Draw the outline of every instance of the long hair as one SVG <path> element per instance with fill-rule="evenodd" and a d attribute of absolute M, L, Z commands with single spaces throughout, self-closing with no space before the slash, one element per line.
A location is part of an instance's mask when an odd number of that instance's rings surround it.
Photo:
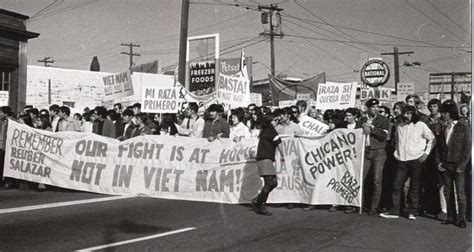
<path fill-rule="evenodd" d="M 406 106 L 403 111 L 403 114 L 408 113 L 410 113 L 412 116 L 411 122 L 413 122 L 415 124 L 420 120 L 419 115 L 417 112 L 416 108 L 413 106 Z"/>
<path fill-rule="evenodd" d="M 263 115 L 260 121 L 260 129 L 263 129 L 273 127 L 272 123 L 271 123 L 274 117 L 272 113 L 268 113 L 268 114 Z"/>

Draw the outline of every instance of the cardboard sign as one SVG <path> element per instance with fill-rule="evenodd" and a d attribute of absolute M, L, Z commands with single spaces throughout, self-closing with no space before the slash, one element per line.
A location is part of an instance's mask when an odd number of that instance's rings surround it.
<path fill-rule="evenodd" d="M 9 91 L 0 91 L 0 106 L 8 106 L 9 98 Z"/>
<path fill-rule="evenodd" d="M 347 83 L 339 83 L 327 82 L 324 84 L 320 84 L 318 87 L 318 92 L 316 102 L 316 109 L 326 110 L 327 109 L 344 109 L 355 106 L 357 86 L 357 82 Z"/>
<path fill-rule="evenodd" d="M 141 102 L 142 106 L 141 111 L 148 113 L 178 113 L 180 106 L 179 100 L 178 100 L 180 93 L 178 88 L 174 87 L 162 88 L 164 87 L 154 87 L 146 86 L 142 88 L 142 100 Z"/>
<path fill-rule="evenodd" d="M 408 95 L 416 93 L 415 92 L 414 82 L 401 82 L 399 84 L 398 82 L 397 93 L 397 101 L 405 101 L 405 99 Z"/>
<path fill-rule="evenodd" d="M 303 116 L 298 124 L 308 135 L 317 136 L 323 135 L 329 128 L 330 127 L 326 124 L 310 117 L 308 116 Z"/>
<path fill-rule="evenodd" d="M 297 93 L 297 100 L 308 100 L 312 97 L 309 96 L 312 96 L 308 93 Z"/>
<path fill-rule="evenodd" d="M 222 104 L 228 105 L 232 108 L 241 107 L 246 107 L 250 102 L 250 82 L 247 78 L 237 77 L 219 74 L 219 79 L 217 87 L 217 101 Z"/>
<path fill-rule="evenodd" d="M 251 95 L 250 99 L 250 103 L 253 103 L 257 105 L 258 106 L 262 106 L 262 94 L 258 93 L 253 93 L 249 94 Z"/>
<path fill-rule="evenodd" d="M 298 100 L 285 100 L 283 101 L 279 101 L 279 108 L 289 107 L 295 105 L 296 105 L 297 101 Z"/>
<path fill-rule="evenodd" d="M 124 72 L 117 73 L 103 77 L 104 88 L 105 92 L 105 96 L 108 100 L 112 100 L 133 95 L 133 89 L 132 80 L 129 70 Z"/>

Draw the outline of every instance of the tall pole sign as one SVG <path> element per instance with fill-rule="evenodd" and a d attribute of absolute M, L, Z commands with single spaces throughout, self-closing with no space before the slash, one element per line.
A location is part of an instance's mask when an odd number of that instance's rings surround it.
<path fill-rule="evenodd" d="M 381 86 L 387 83 L 388 80 L 390 75 L 390 71 L 388 66 L 386 63 L 379 59 L 370 59 L 362 66 L 361 73 L 361 79 L 364 84 L 371 87 L 376 87 Z"/>

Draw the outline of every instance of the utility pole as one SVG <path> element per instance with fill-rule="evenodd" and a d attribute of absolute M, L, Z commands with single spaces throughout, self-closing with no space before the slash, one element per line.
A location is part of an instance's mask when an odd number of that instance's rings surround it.
<path fill-rule="evenodd" d="M 37 60 L 37 62 L 44 63 L 45 68 L 46 67 L 49 67 L 48 63 L 49 64 L 50 63 L 54 63 L 55 61 L 50 57 L 46 57 L 41 60 Z"/>
<path fill-rule="evenodd" d="M 381 53 L 381 55 L 393 55 L 394 57 L 394 71 L 395 89 L 395 93 L 397 96 L 398 92 L 399 74 L 399 55 L 408 54 L 412 54 L 415 52 L 399 52 L 397 47 L 393 47 L 393 52 L 389 53 Z"/>
<path fill-rule="evenodd" d="M 129 53 L 125 52 L 121 52 L 121 54 L 129 55 L 130 59 L 130 70 L 131 70 L 134 64 L 133 61 L 133 56 L 142 56 L 139 54 L 134 54 L 133 51 L 133 47 L 140 47 L 140 45 L 139 44 L 135 44 L 131 43 L 129 44 L 121 43 L 121 46 L 125 46 L 129 47 Z"/>
<path fill-rule="evenodd" d="M 55 62 L 51 57 L 46 57 L 42 59 L 44 60 L 36 60 L 39 62 L 44 63 L 45 68 L 50 66 L 47 64 L 51 63 L 51 64 Z M 48 79 L 48 104 L 50 105 L 52 101 L 51 96 L 51 79 Z"/>
<path fill-rule="evenodd" d="M 270 26 L 269 33 L 264 32 L 259 35 L 261 35 L 270 37 L 270 41 L 271 71 L 271 75 L 275 77 L 275 64 L 274 41 L 274 37 L 277 37 L 282 38 L 284 34 L 280 33 L 275 33 L 275 28 L 279 28 L 281 24 L 280 23 L 280 16 L 279 12 L 284 10 L 276 5 L 271 4 L 270 6 L 263 6 L 259 5 L 258 8 L 260 10 L 267 10 L 267 12 L 262 13 L 262 23 L 266 24 L 264 18 L 265 20 L 268 16 Z M 276 16 L 275 21 L 274 19 L 274 15 Z M 273 22 L 276 21 L 276 24 Z"/>
<path fill-rule="evenodd" d="M 187 73 L 186 58 L 187 47 L 188 27 L 189 4 L 189 0 L 182 0 L 182 5 L 180 34 L 179 57 L 178 77 L 178 81 L 181 85 L 185 85 L 185 88 L 189 89 L 189 86 L 186 86 L 186 77 Z"/>

